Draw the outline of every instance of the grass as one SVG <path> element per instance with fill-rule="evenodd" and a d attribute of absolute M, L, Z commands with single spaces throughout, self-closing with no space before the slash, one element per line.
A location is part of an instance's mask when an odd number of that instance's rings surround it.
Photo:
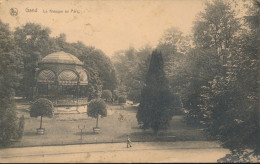
<path fill-rule="evenodd" d="M 130 135 L 132 141 L 154 141 L 158 139 L 153 134 L 152 130 L 143 130 L 139 128 L 136 118 L 136 114 L 137 108 L 133 106 L 126 104 L 123 106 L 121 105 L 107 104 L 108 113 L 107 117 L 99 119 L 99 126 L 101 129 L 101 133 L 97 134 L 93 133 L 93 127 L 95 127 L 96 119 L 89 117 L 84 113 L 55 114 L 53 118 L 43 118 L 43 127 L 46 130 L 44 135 L 37 135 L 36 130 L 40 125 L 40 118 L 31 118 L 29 114 L 29 105 L 18 103 L 17 106 L 18 115 L 24 115 L 25 119 L 25 124 L 24 135 L 21 141 L 13 143 L 12 147 L 30 146 L 49 145 L 74 144 L 85 143 L 117 142 L 126 142 L 127 135 Z M 184 123 L 183 116 L 174 116 L 170 124 L 170 128 L 159 133 L 160 136 L 176 136 L 175 140 L 188 141 L 208 140 L 205 134 L 201 129 L 189 127 Z M 82 131 L 82 141 L 81 138 L 81 133 L 78 127 L 82 128 L 85 127 Z"/>

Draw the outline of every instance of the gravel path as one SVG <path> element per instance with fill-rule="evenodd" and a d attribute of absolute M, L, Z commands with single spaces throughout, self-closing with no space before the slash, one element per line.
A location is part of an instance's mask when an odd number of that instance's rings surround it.
<path fill-rule="evenodd" d="M 18 148 L 14 148 L 2 149 L 0 155 L 0 163 L 11 162 L 57 162 L 126 162 L 130 163 L 137 162 L 215 162 L 229 152 L 227 149 L 223 149 L 219 144 L 215 142 L 195 141 L 187 141 L 185 142 L 134 142 L 132 148 L 126 148 L 126 143 L 118 143 L 96 144 L 71 145 L 61 146 L 30 147 Z"/>

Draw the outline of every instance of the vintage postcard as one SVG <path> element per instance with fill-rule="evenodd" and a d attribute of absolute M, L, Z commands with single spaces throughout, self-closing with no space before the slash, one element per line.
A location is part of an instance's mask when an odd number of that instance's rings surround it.
<path fill-rule="evenodd" d="M 259 15 L 260 0 L 254 0 L 159 0 L 42 0 L 38 1 L 28 0 L 0 0 L 0 163 L 51 163 L 55 162 L 70 163 L 121 163 L 207 162 L 211 163 L 220 162 L 259 162 L 260 145 L 259 76 Z"/>

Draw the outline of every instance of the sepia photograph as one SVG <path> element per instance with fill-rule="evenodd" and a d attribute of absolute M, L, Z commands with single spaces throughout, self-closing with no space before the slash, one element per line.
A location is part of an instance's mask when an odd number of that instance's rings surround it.
<path fill-rule="evenodd" d="M 259 68 L 260 42 L 260 0 L 37 0 L 0 0 L 0 163 L 256 163 L 260 162 L 260 94 L 259 90 L 260 80 Z"/>

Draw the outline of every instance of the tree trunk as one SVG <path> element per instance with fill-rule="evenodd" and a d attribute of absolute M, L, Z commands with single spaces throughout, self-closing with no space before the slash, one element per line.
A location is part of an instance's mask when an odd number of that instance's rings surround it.
<path fill-rule="evenodd" d="M 99 116 L 98 114 L 96 121 L 96 126 L 98 129 L 98 120 Z"/>
<path fill-rule="evenodd" d="M 41 130 L 42 128 L 42 117 L 41 115 L 40 127 Z"/>

